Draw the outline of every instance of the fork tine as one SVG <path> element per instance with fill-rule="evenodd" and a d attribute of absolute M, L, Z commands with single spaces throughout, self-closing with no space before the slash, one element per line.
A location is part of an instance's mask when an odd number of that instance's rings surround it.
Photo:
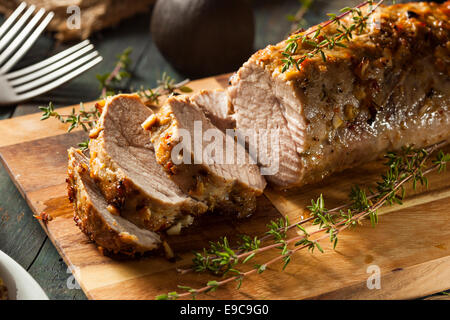
<path fill-rule="evenodd" d="M 0 29 L 0 40 L 3 35 L 9 28 L 14 22 L 20 14 L 26 7 L 26 3 L 24 2 L 22 2 L 19 6 L 10 16 L 1 26 Z"/>
<path fill-rule="evenodd" d="M 34 81 L 22 85 L 13 89 L 18 94 L 22 93 L 35 88 L 42 85 L 59 78 L 65 74 L 81 66 L 91 60 L 99 54 L 95 51 L 91 53 L 51 73 Z"/>
<path fill-rule="evenodd" d="M 31 35 L 23 44 L 15 54 L 9 59 L 5 65 L 0 68 L 0 74 L 8 72 L 19 60 L 29 49 L 31 47 L 53 18 L 54 14 L 53 12 L 50 12 Z M 3 63 L 2 57 L 4 53 L 7 58 L 6 54 L 10 48 L 13 47 L 14 43 L 17 39 L 17 46 L 20 44 L 29 32 L 29 31 L 25 33 L 25 29 L 19 36 L 0 56 L 0 64 Z M 38 20 L 41 18 L 45 11 L 44 9 L 40 9 L 41 15 L 37 14 L 33 19 L 39 16 Z M 16 48 L 14 47 L 10 52 Z M 31 21 L 29 25 L 32 23 Z"/>
<path fill-rule="evenodd" d="M 0 41 L 0 51 L 8 44 L 15 35 L 22 27 L 34 11 L 35 10 L 35 6 L 33 5 L 28 8 L 28 9 L 17 22 Z"/>
<path fill-rule="evenodd" d="M 0 65 L 2 65 L 6 60 L 16 49 L 24 40 L 33 29 L 34 27 L 45 13 L 45 9 L 40 9 L 37 13 L 23 29 L 15 38 L 11 43 L 0 55 Z"/>
<path fill-rule="evenodd" d="M 22 77 L 17 78 L 8 82 L 12 86 L 17 86 L 39 78 L 64 66 L 71 62 L 77 58 L 82 56 L 92 50 L 95 47 L 91 44 L 87 46 L 60 60 L 53 64 Z"/>
<path fill-rule="evenodd" d="M 102 61 L 103 59 L 100 55 L 98 57 L 79 68 L 64 76 L 42 87 L 36 89 L 32 91 L 19 95 L 20 100 L 26 100 L 33 97 L 40 95 L 55 88 L 76 77 L 87 70 L 91 68 Z"/>
<path fill-rule="evenodd" d="M 77 51 L 90 44 L 89 40 L 86 40 L 65 50 L 59 53 L 40 62 L 30 66 L 4 75 L 5 79 L 14 79 L 34 72 L 54 63 L 67 56 Z"/>

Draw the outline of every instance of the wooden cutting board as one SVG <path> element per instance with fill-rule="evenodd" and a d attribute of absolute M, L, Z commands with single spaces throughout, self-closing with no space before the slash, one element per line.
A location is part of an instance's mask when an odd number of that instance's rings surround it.
<path fill-rule="evenodd" d="M 156 295 L 176 290 L 178 284 L 200 287 L 208 280 L 216 280 L 215 276 L 194 274 L 182 275 L 176 272 L 177 267 L 188 265 L 192 257 L 192 250 L 201 249 L 210 241 L 225 236 L 233 239 L 239 234 L 261 235 L 269 221 L 286 214 L 293 222 L 307 214 L 306 206 L 323 192 L 328 209 L 343 203 L 353 183 L 365 185 L 375 180 L 383 170 L 381 162 L 376 162 L 332 176 L 319 184 L 285 192 L 268 191 L 259 199 L 257 211 L 251 218 L 240 220 L 209 214 L 182 235 L 170 238 L 170 244 L 180 258 L 175 262 L 170 262 L 159 256 L 148 257 L 135 260 L 118 260 L 103 256 L 74 223 L 72 207 L 67 198 L 65 181 L 66 175 L 67 149 L 85 139 L 85 133 L 81 131 L 66 133 L 67 127 L 54 120 L 39 121 L 40 113 L 0 121 L 0 156 L 11 177 L 35 214 L 40 214 L 43 210 L 54 218 L 46 224 L 40 222 L 57 249 L 73 272 L 77 280 L 88 297 L 92 299 L 153 299 Z M 279 265 L 270 266 L 264 273 L 245 280 L 240 290 L 236 290 L 233 284 L 198 298 L 214 299 L 302 299 L 309 298 L 366 299 L 401 299 L 421 297 L 450 288 L 450 174 L 432 174 L 429 178 L 430 185 L 428 189 L 420 188 L 415 192 L 408 190 L 408 196 L 403 206 L 390 207 L 384 210 L 377 227 L 373 229 L 367 221 L 355 229 L 342 233 L 336 250 L 331 250 L 326 242 L 322 243 L 326 253 L 304 251 L 296 254 L 287 269 L 282 272 Z M 228 75 L 193 81 L 190 85 L 194 90 L 220 88 L 227 85 Z M 378 268 L 381 275 L 381 289 L 368 289 L 367 282 L 371 268 Z"/>

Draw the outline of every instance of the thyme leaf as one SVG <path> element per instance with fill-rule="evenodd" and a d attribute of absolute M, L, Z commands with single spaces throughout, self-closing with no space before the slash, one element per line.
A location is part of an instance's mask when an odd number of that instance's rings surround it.
<path fill-rule="evenodd" d="M 368 0 L 353 8 L 347 7 L 340 10 L 341 15 L 332 14 L 328 14 L 329 20 L 304 33 L 299 33 L 291 35 L 286 41 L 286 45 L 282 54 L 283 58 L 281 60 L 283 64 L 281 71 L 283 73 L 289 69 L 294 68 L 300 71 L 300 66 L 302 62 L 319 54 L 323 61 L 327 62 L 327 57 L 324 49 L 332 49 L 337 46 L 342 47 L 346 47 L 345 41 L 350 42 L 353 38 L 354 34 L 362 34 L 367 27 L 367 21 L 371 15 L 385 0 L 381 0 L 374 6 L 374 0 Z M 338 27 L 335 33 L 330 36 L 322 32 L 323 28 L 335 23 Z M 299 43 L 312 48 L 310 50 L 298 57 L 297 52 L 299 47 Z M 340 20 L 350 14 L 352 18 L 349 26 L 344 25 Z M 369 10 L 365 15 L 362 11 L 361 8 L 369 4 Z"/>
<path fill-rule="evenodd" d="M 104 99 L 108 96 L 115 95 L 117 86 L 123 79 L 132 77 L 128 69 L 131 63 L 131 60 L 129 56 L 132 52 L 132 48 L 128 47 L 130 48 L 125 49 L 121 54 L 117 55 L 118 60 L 115 65 L 114 69 L 109 73 L 95 75 L 100 84 L 101 95 L 100 97 Z"/>
<path fill-rule="evenodd" d="M 197 289 L 192 288 L 176 295 L 178 299 L 190 296 L 195 297 L 199 294 L 215 290 L 233 281 L 237 281 L 239 289 L 244 279 L 253 274 L 260 274 L 266 271 L 267 267 L 277 262 L 283 262 L 282 269 L 283 271 L 293 259 L 295 252 L 306 249 L 312 252 L 316 249 L 323 253 L 321 242 L 327 239 L 335 249 L 338 242 L 338 235 L 347 228 L 356 227 L 363 219 L 368 218 L 373 227 L 378 224 L 378 210 L 385 205 L 401 204 L 405 196 L 404 185 L 410 181 L 413 185 L 419 183 L 427 187 L 426 175 L 433 171 L 443 172 L 450 159 L 450 154 L 439 151 L 434 159 L 430 159 L 431 154 L 446 144 L 442 142 L 425 148 L 404 147 L 399 153 L 390 152 L 386 154 L 385 160 L 386 171 L 376 183 L 376 188 L 366 190 L 357 185 L 353 186 L 350 191 L 347 204 L 331 209 L 326 208 L 324 198 L 322 194 L 307 207 L 310 211 L 310 217 L 296 223 L 290 224 L 287 216 L 270 222 L 267 226 L 267 232 L 261 237 L 242 236 L 240 241 L 235 247 L 231 246 L 227 238 L 223 237 L 219 241 L 210 243 L 209 247 L 195 253 L 191 267 L 187 269 L 180 269 L 180 273 L 195 272 L 202 273 L 206 272 L 222 276 L 222 280 L 209 281 L 205 286 Z M 279 249 L 279 254 L 270 260 L 257 263 L 247 271 L 242 269 L 248 261 L 260 258 L 262 253 L 273 249 Z M 288 236 L 288 230 L 298 228 L 298 235 Z M 307 231 L 304 225 L 309 222 L 311 227 L 315 227 L 314 231 Z M 226 275 L 230 273 L 235 275 Z"/>
<path fill-rule="evenodd" d="M 43 112 L 40 120 L 46 120 L 50 118 L 54 118 L 65 124 L 69 124 L 68 132 L 80 127 L 87 132 L 95 126 L 101 114 L 102 106 L 101 102 L 97 103 L 94 107 L 89 110 L 85 110 L 82 102 L 80 102 L 80 109 L 77 113 L 74 107 L 70 114 L 60 114 L 56 111 L 53 103 L 49 102 L 48 106 L 39 106 L 39 109 Z M 104 99 L 109 96 L 119 93 L 116 89 L 123 79 L 127 78 L 131 78 L 131 74 L 128 70 L 131 63 L 130 55 L 133 48 L 128 48 L 118 55 L 118 59 L 113 70 L 110 73 L 95 75 L 100 84 L 101 98 Z M 158 86 L 154 89 L 146 89 L 142 86 L 135 92 L 148 104 L 157 105 L 162 95 L 167 95 L 178 94 L 178 92 L 185 93 L 192 92 L 192 89 L 186 85 L 190 80 L 186 79 L 178 83 L 174 82 L 176 80 L 164 72 L 161 77 L 157 82 Z M 87 149 L 89 141 L 84 141 L 78 144 L 79 148 L 83 151 Z M 131 88 L 126 91 L 133 91 Z"/>

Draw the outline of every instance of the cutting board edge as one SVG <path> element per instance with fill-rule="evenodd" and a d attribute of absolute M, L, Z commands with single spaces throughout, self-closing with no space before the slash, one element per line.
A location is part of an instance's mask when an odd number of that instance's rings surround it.
<path fill-rule="evenodd" d="M 419 271 L 430 267 L 442 261 L 443 265 L 439 265 L 438 271 L 434 272 L 434 274 L 443 275 L 438 280 L 434 279 L 434 283 L 441 283 L 447 285 L 442 285 L 436 289 L 436 287 L 427 286 L 425 290 L 421 286 L 421 293 L 411 294 L 411 290 L 407 287 L 396 290 L 395 291 L 391 290 L 389 296 L 383 295 L 376 295 L 378 289 L 373 289 L 374 291 L 367 289 L 367 281 L 362 282 L 358 281 L 349 285 L 327 293 L 307 297 L 305 300 L 311 299 L 326 300 L 338 300 L 345 299 L 352 300 L 391 299 L 400 300 L 415 299 L 444 291 L 450 288 L 450 272 L 447 271 L 448 275 L 441 271 L 450 270 L 450 254 L 441 257 L 407 267 L 389 271 L 381 274 L 381 289 L 383 289 L 383 283 L 385 283 L 387 278 L 397 278 L 394 280 L 388 280 L 391 287 L 394 281 L 397 283 L 404 281 L 413 274 L 419 275 L 414 282 L 421 282 L 421 280 L 429 278 L 429 274 L 418 273 Z M 360 293 L 364 288 L 367 293 L 366 295 Z M 399 296 L 392 297 L 394 294 Z"/>

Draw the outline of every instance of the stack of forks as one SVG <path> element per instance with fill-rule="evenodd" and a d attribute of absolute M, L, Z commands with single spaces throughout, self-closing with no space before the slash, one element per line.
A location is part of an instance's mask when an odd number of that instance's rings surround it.
<path fill-rule="evenodd" d="M 87 40 L 82 42 L 45 60 L 25 68 L 8 73 L 20 59 L 31 47 L 53 18 L 54 13 L 41 9 L 37 11 L 34 5 L 28 6 L 23 2 L 0 27 L 0 105 L 9 105 L 24 101 L 42 94 L 55 88 L 76 77 L 101 62 L 102 58 L 97 51 L 92 51 L 95 47 Z"/>

